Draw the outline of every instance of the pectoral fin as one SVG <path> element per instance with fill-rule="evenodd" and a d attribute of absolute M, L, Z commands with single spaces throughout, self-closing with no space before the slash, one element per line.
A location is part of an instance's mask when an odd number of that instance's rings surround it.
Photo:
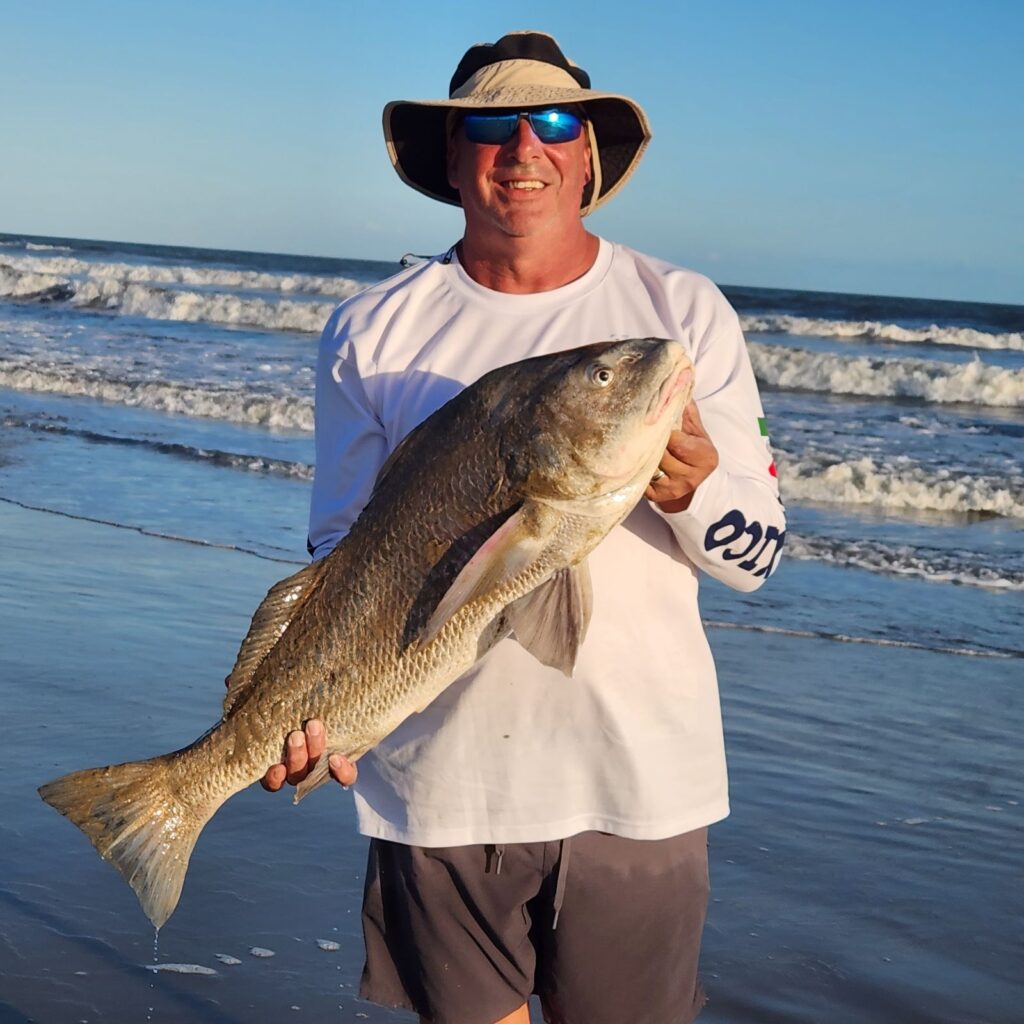
<path fill-rule="evenodd" d="M 592 607 L 592 586 L 586 561 L 574 566 L 564 568 L 545 583 L 509 606 L 505 613 L 519 643 L 544 664 L 561 671 L 568 676 L 572 675 L 578 652 L 588 628 Z"/>
<path fill-rule="evenodd" d="M 507 519 L 482 545 L 462 569 L 429 618 L 419 640 L 422 645 L 429 643 L 458 611 L 472 602 L 508 585 L 542 553 L 555 526 L 555 518 L 550 512 L 532 503 L 527 503 Z"/>

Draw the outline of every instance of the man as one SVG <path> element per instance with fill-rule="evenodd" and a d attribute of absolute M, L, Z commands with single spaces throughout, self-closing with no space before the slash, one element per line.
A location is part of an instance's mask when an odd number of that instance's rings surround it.
<path fill-rule="evenodd" d="M 510 638 L 362 759 L 356 792 L 361 831 L 372 837 L 364 906 L 367 961 L 361 994 L 384 1004 L 409 1006 L 433 1024 L 525 1024 L 530 992 L 539 993 L 549 1022 L 663 1024 L 694 1019 L 704 1002 L 696 965 L 707 899 L 706 827 L 729 813 L 717 681 L 695 600 L 699 570 L 742 590 L 754 590 L 773 570 L 783 539 L 783 515 L 762 430 L 762 411 L 736 316 L 709 280 L 593 236 L 581 220 L 626 182 L 651 137 L 644 113 L 628 98 L 591 90 L 588 75 L 567 60 L 551 37 L 531 31 L 470 48 L 455 73 L 447 101 L 389 103 L 383 115 L 389 153 L 402 180 L 433 198 L 463 207 L 466 233 L 447 254 L 417 265 L 340 305 L 324 331 L 318 375 L 316 465 L 310 532 L 311 553 L 321 558 L 343 537 L 365 503 L 382 462 L 410 430 L 464 386 L 507 362 L 614 337 L 661 336 L 681 341 L 696 365 L 696 401 L 688 407 L 639 508 L 590 555 L 594 613 L 572 681 L 537 663 Z M 267 770 L 266 789 L 300 780 L 323 749 L 322 727 L 315 722 L 288 737 L 284 762 Z M 343 784 L 355 781 L 355 766 L 333 756 L 331 774 Z"/>

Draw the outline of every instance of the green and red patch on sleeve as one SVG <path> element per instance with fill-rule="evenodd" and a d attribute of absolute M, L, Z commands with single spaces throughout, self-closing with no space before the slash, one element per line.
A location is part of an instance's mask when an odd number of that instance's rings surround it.
<path fill-rule="evenodd" d="M 769 435 L 766 418 L 762 416 L 758 418 L 757 422 L 760 435 L 764 438 L 765 444 L 770 456 Z M 777 478 L 778 474 L 776 466 L 773 460 L 770 462 L 769 471 L 770 475 Z"/>

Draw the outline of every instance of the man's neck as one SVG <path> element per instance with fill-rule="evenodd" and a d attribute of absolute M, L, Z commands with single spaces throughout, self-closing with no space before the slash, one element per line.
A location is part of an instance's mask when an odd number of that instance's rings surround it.
<path fill-rule="evenodd" d="M 482 286 L 505 293 L 524 294 L 554 290 L 582 277 L 594 265 L 599 249 L 599 239 L 581 228 L 578 234 L 573 232 L 574 237 L 548 240 L 534 236 L 526 238 L 503 236 L 498 239 L 477 239 L 469 231 L 457 247 L 460 263 L 471 278 Z"/>

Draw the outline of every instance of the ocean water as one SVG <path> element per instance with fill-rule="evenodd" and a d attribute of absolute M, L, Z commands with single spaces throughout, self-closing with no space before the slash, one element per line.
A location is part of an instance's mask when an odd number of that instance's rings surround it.
<path fill-rule="evenodd" d="M 709 582 L 701 602 L 720 664 L 734 794 L 734 818 L 718 829 L 717 905 L 712 905 L 706 959 L 713 978 L 708 1020 L 1019 1021 L 1024 1000 L 1012 916 L 1024 857 L 1020 854 L 1020 682 L 1024 680 L 1024 307 L 723 287 L 742 319 L 768 422 L 790 526 L 776 575 L 760 593 L 742 596 Z M 139 712 L 157 736 L 140 737 L 107 759 L 127 759 L 181 744 L 207 726 L 248 616 L 269 584 L 304 562 L 317 334 L 337 301 L 398 270 L 398 264 L 0 235 L 0 538 L 9 555 L 7 610 L 33 642 L 8 642 L 0 698 L 30 719 L 67 714 L 65 744 L 53 751 L 38 732 L 44 762 L 11 768 L 19 784 L 3 803 L 9 852 L 29 838 L 68 844 L 53 856 L 70 889 L 95 870 L 96 892 L 68 896 L 22 863 L 0 878 L 0 896 L 25 925 L 43 930 L 29 953 L 21 929 L 0 930 L 0 956 L 19 963 L 17 994 L 0 999 L 0 1020 L 123 1019 L 89 987 L 102 961 L 104 977 L 122 977 L 149 941 L 123 885 L 42 805 L 28 809 L 33 786 L 60 771 L 100 762 Z M 243 913 L 253 945 L 304 943 L 310 958 L 227 996 L 224 983 L 167 969 L 136 987 L 141 1003 L 130 1019 L 146 1019 L 147 984 L 172 986 L 154 991 L 152 1019 L 253 1019 L 244 1010 L 254 992 L 297 991 L 296 1006 L 321 999 L 327 953 L 314 940 L 333 936 L 282 932 L 231 886 L 217 890 L 218 913 Z M 222 917 L 186 904 L 165 931 L 195 938 L 171 960 L 231 972 L 208 948 L 201 965 L 196 944 Z M 322 932 L 343 923 L 343 952 L 357 948 L 359 841 L 348 833 L 337 846 L 348 859 L 343 904 Z M 199 710 L 182 712 L 179 682 L 157 671 L 176 643 L 168 617 L 189 635 L 188 683 Z M 294 898 L 297 916 L 328 881 L 262 879 L 272 907 Z M 875 887 L 853 858 L 897 850 L 892 875 Z M 41 989 L 55 980 L 46 935 L 84 974 L 68 971 L 51 1006 Z M 211 826 L 198 849 L 227 858 L 231 825 Z M 244 794 L 236 827 L 265 813 L 263 795 Z M 147 665 L 152 681 L 143 696 L 128 683 L 133 664 Z M 257 877 L 261 858 L 247 850 L 239 878 Z M 219 996 L 195 996 L 180 987 L 221 984 Z M 380 1010 L 348 1002 L 339 1019 Z M 301 864 L 313 871 L 319 851 L 303 850 Z M 345 986 L 358 978 L 358 963 L 341 969 Z M 973 889 L 955 871 L 969 867 Z"/>

